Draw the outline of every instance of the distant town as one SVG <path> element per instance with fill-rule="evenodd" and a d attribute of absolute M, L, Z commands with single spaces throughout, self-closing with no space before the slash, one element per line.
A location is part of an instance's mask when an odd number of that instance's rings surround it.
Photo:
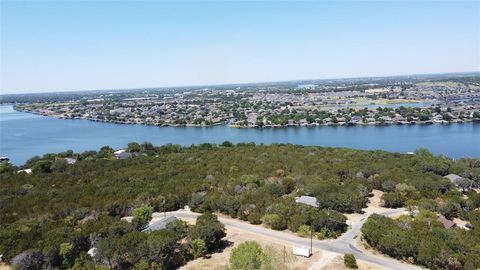
<path fill-rule="evenodd" d="M 386 125 L 391 124 L 408 125 L 412 124 L 457 123 L 480 121 L 480 73 L 465 73 L 461 74 L 450 74 L 348 79 L 305 81 L 181 88 L 171 89 L 136 89 L 132 90 L 83 92 L 33 95 L 13 95 L 1 97 L 1 103 L 14 103 L 16 110 L 41 115 L 69 119 L 83 119 L 120 124 L 134 124 L 181 127 L 200 127 L 227 124 L 231 127 L 244 128 L 270 128 L 359 125 Z"/>

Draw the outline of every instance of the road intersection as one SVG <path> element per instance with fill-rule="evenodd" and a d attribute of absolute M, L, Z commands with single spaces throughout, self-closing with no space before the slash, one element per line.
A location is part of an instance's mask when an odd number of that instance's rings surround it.
<path fill-rule="evenodd" d="M 327 240 L 313 240 L 312 244 L 314 249 L 337 253 L 342 255 L 348 253 L 354 254 L 356 258 L 370 263 L 375 264 L 387 269 L 402 270 L 417 270 L 423 268 L 396 260 L 382 255 L 378 255 L 362 249 L 357 246 L 357 240 L 360 234 L 361 228 L 370 214 L 366 214 L 360 221 L 350 223 L 351 228 L 339 238 Z M 291 243 L 297 246 L 310 246 L 310 239 L 297 236 L 293 234 L 269 229 L 258 225 L 253 225 L 240 220 L 220 216 L 218 219 L 226 226 L 250 233 L 259 234 L 271 238 Z M 167 213 L 181 219 L 196 219 L 200 214 L 183 210 L 176 211 Z M 405 209 L 400 208 L 377 213 L 386 216 L 397 215 L 405 212 Z"/>

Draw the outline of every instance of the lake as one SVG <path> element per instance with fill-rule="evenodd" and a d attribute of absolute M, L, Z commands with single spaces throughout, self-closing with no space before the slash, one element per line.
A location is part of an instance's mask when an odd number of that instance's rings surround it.
<path fill-rule="evenodd" d="M 468 157 L 480 157 L 480 124 L 473 123 L 442 125 L 374 126 L 331 127 L 304 127 L 277 129 L 243 129 L 231 128 L 225 125 L 212 127 L 162 127 L 138 125 L 122 125 L 107 123 L 94 122 L 86 120 L 70 120 L 47 117 L 14 111 L 12 105 L 0 105 L 0 155 L 7 155 L 14 164 L 20 165 L 33 156 L 60 152 L 70 149 L 76 152 L 81 152 L 87 150 L 98 150 L 101 146 L 108 145 L 116 149 L 125 147 L 128 142 L 136 141 L 140 142 L 149 141 L 156 145 L 171 143 L 186 145 L 197 144 L 205 142 L 220 143 L 226 140 L 236 143 L 240 142 L 271 143 L 291 143 L 296 144 L 355 148 L 360 149 L 378 149 L 404 153 L 418 148 L 425 147 L 435 154 L 444 154 L 453 158 Z"/>

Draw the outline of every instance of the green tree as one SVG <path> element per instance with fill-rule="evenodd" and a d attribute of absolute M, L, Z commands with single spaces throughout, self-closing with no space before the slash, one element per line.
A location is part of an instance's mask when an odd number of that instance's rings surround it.
<path fill-rule="evenodd" d="M 200 239 L 204 241 L 207 247 L 207 251 L 213 251 L 221 246 L 221 239 L 226 235 L 224 225 L 218 220 L 217 216 L 209 212 L 208 212 L 198 217 L 195 226 L 191 230 L 189 234 L 189 240 Z"/>
<path fill-rule="evenodd" d="M 407 200 L 405 204 L 406 208 L 409 213 L 409 215 L 413 217 L 414 215 L 414 213 L 417 208 L 417 202 L 413 200 Z"/>
<path fill-rule="evenodd" d="M 186 237 L 188 234 L 188 226 L 186 222 L 177 219 L 177 220 L 174 221 L 167 224 L 166 229 L 172 232 L 175 236 L 177 240 L 177 241 L 182 239 Z"/>
<path fill-rule="evenodd" d="M 148 224 L 152 217 L 153 209 L 152 207 L 148 206 L 142 206 L 132 210 L 133 219 L 132 222 L 137 229 L 138 230 L 143 230 Z"/>
<path fill-rule="evenodd" d="M 137 153 L 141 152 L 142 149 L 141 145 L 135 142 L 131 142 L 127 144 L 127 152 L 133 153 Z"/>
<path fill-rule="evenodd" d="M 457 203 L 453 201 L 449 200 L 448 201 L 441 205 L 438 210 L 443 215 L 448 219 L 453 219 L 454 217 L 458 217 L 459 214 L 461 210 L 461 206 Z"/>
<path fill-rule="evenodd" d="M 67 268 L 74 264 L 75 259 L 75 255 L 73 252 L 73 244 L 69 243 L 62 243 L 60 244 L 59 255 L 61 255 L 63 258 L 63 263 Z"/>
<path fill-rule="evenodd" d="M 474 183 L 472 180 L 466 178 L 462 178 L 456 181 L 456 185 L 458 185 L 458 187 L 462 189 L 463 193 L 464 192 L 468 191 L 473 187 Z"/>
<path fill-rule="evenodd" d="M 57 158 L 51 165 L 50 170 L 53 172 L 63 172 L 67 169 L 68 165 L 67 161 L 63 158 Z"/>
<path fill-rule="evenodd" d="M 475 211 L 470 212 L 469 216 L 469 220 L 475 230 L 480 231 L 480 209 L 473 210 Z"/>
<path fill-rule="evenodd" d="M 72 267 L 71 270 L 100 270 L 103 268 L 98 267 L 95 263 L 93 259 L 90 255 L 85 252 L 81 252 L 77 258 L 76 257 L 75 262 Z"/>
<path fill-rule="evenodd" d="M 262 249 L 258 243 L 254 241 L 248 241 L 241 244 L 237 247 L 233 249 L 229 261 L 229 269 L 234 270 L 246 270 L 244 269 L 252 270 L 261 269 L 264 258 L 264 254 Z"/>
<path fill-rule="evenodd" d="M 97 253 L 100 260 L 104 262 L 104 264 L 106 264 L 109 269 L 113 269 L 119 262 L 117 259 L 116 253 L 116 249 L 118 245 L 119 238 L 115 235 L 111 235 L 106 237 L 99 240 L 96 245 L 97 249 Z"/>
<path fill-rule="evenodd" d="M 33 174 L 34 173 L 50 173 L 51 171 L 51 162 L 47 160 L 42 160 L 35 162 L 35 163 L 32 167 Z"/>
<path fill-rule="evenodd" d="M 134 265 L 133 270 L 151 270 L 150 266 L 147 260 L 143 259 L 138 262 L 138 263 Z"/>
<path fill-rule="evenodd" d="M 233 147 L 234 146 L 232 142 L 228 141 L 224 141 L 221 145 L 221 146 L 226 147 Z"/>
<path fill-rule="evenodd" d="M 116 256 L 121 264 L 126 264 L 131 267 L 138 263 L 141 259 L 147 257 L 148 252 L 147 243 L 147 234 L 138 231 L 134 231 L 126 234 L 121 237 L 118 242 L 116 246 Z"/>
<path fill-rule="evenodd" d="M 265 214 L 262 218 L 262 222 L 268 226 L 275 230 L 281 230 L 285 229 L 286 225 L 285 223 L 285 219 L 284 219 L 277 214 Z"/>
<path fill-rule="evenodd" d="M 163 269 L 168 269 L 172 260 L 177 242 L 177 238 L 174 232 L 167 230 L 158 230 L 160 231 L 155 231 L 148 234 L 147 244 L 148 250 L 148 256 L 149 260 L 157 263 Z"/>
<path fill-rule="evenodd" d="M 433 154 L 426 148 L 420 148 L 416 149 L 414 153 L 418 156 L 422 158 L 433 157 Z M 426 120 L 430 119 L 428 118 L 426 119 L 424 120 Z M 423 119 L 422 121 L 424 121 Z"/>
<path fill-rule="evenodd" d="M 113 157 L 114 153 L 114 151 L 111 147 L 107 146 L 103 146 L 98 153 L 99 158 L 109 158 Z"/>
<path fill-rule="evenodd" d="M 193 258 L 195 259 L 203 256 L 207 252 L 207 248 L 205 242 L 201 239 L 194 239 L 190 241 L 190 245 L 192 252 Z"/>
<path fill-rule="evenodd" d="M 406 199 L 400 192 L 396 191 L 394 192 L 388 192 L 383 194 L 381 198 L 382 198 L 384 208 L 385 207 L 394 208 L 403 207 Z"/>
<path fill-rule="evenodd" d="M 11 261 L 11 265 L 13 269 L 24 270 L 40 270 L 44 267 L 42 267 L 44 261 L 44 257 L 42 253 L 38 251 L 25 251 L 15 256 Z"/>
<path fill-rule="evenodd" d="M 310 235 L 311 231 L 311 227 L 307 225 L 303 224 L 305 225 L 301 225 L 298 229 L 297 234 L 302 237 L 304 237 L 308 235 Z"/>

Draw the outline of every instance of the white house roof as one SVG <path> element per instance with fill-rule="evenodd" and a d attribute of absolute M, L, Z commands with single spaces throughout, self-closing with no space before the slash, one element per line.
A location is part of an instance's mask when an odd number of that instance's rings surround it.
<path fill-rule="evenodd" d="M 133 217 L 134 216 L 128 216 L 126 217 L 122 217 L 121 220 L 124 220 L 130 223 L 131 221 L 132 223 Z"/>
<path fill-rule="evenodd" d="M 168 224 L 176 220 L 177 220 L 177 218 L 173 216 L 167 216 L 169 217 L 165 217 L 153 223 L 148 225 L 143 231 L 144 232 L 148 232 L 160 230 L 165 229 Z"/>
<path fill-rule="evenodd" d="M 25 173 L 29 174 L 32 173 L 32 169 L 28 168 L 26 169 L 18 170 L 17 173 Z"/>
<path fill-rule="evenodd" d="M 76 163 L 76 159 L 67 157 L 66 159 L 65 157 L 65 161 L 70 165 L 72 165 Z"/>
<path fill-rule="evenodd" d="M 297 197 L 296 200 L 297 203 L 301 203 L 315 207 L 318 207 L 318 205 L 316 197 L 308 196 L 299 196 L 301 197 Z"/>
<path fill-rule="evenodd" d="M 92 257 L 95 257 L 97 253 L 97 248 L 94 247 L 90 249 L 86 252 Z"/>
<path fill-rule="evenodd" d="M 462 178 L 461 176 L 454 174 L 450 174 L 445 176 L 443 176 L 451 181 L 451 182 L 455 182 Z"/>

